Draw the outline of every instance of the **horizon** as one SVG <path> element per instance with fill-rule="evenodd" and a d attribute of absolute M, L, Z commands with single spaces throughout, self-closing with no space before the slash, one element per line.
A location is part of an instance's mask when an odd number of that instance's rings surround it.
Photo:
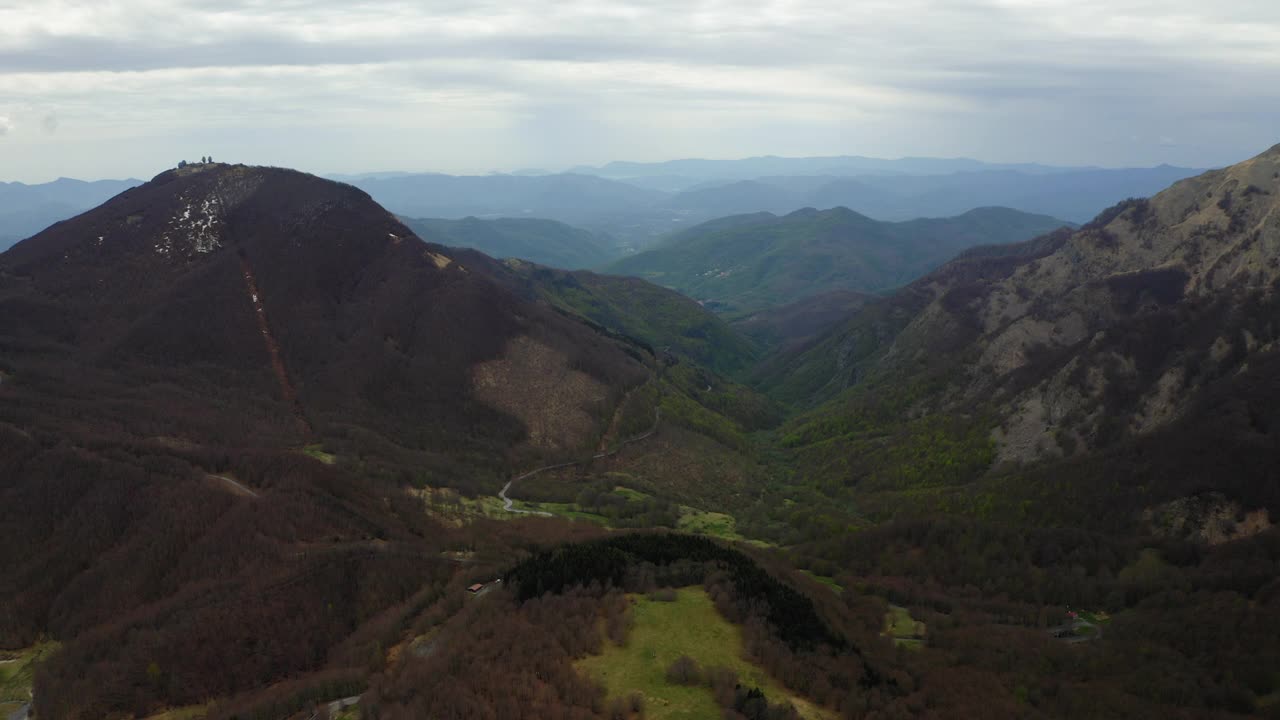
<path fill-rule="evenodd" d="M 1274 119 L 1280 115 L 1280 5 L 1249 0 L 1219 3 L 1116 1 L 915 0 L 847 5 L 825 2 L 656 4 L 626 0 L 547 7 L 523 0 L 494 5 L 303 2 L 279 6 L 250 2 L 213 6 L 193 0 L 166 3 L 138 0 L 103 5 L 63 1 L 0 8 L 0 161 L 10 180 L 136 176 L 177 162 L 188 151 L 331 174 L 429 169 L 450 173 L 601 164 L 621 158 L 737 158 L 771 154 L 784 156 L 967 157 L 995 163 L 1032 162 L 1110 167 L 1220 167 L 1274 144 Z"/>
<path fill-rule="evenodd" d="M 684 156 L 653 160 L 616 159 L 595 163 L 582 163 L 556 168 L 546 168 L 526 166 L 495 169 L 460 168 L 454 169 L 435 169 L 391 168 L 346 170 L 338 169 L 317 169 L 235 159 L 224 160 L 213 154 L 214 162 L 235 165 L 287 168 L 326 178 L 338 176 L 358 177 L 385 174 L 420 175 L 434 174 L 456 176 L 514 175 L 523 173 L 552 175 L 569 174 L 580 168 L 601 169 L 612 164 L 656 165 L 666 163 L 692 161 L 728 162 L 764 159 L 830 159 L 853 158 L 894 162 L 908 160 L 971 161 L 993 166 L 1014 165 L 1029 165 L 1076 171 L 1143 169 L 1165 166 L 1202 171 L 1223 168 L 1253 157 L 1272 146 L 1267 146 L 1248 156 L 1232 159 L 1216 165 L 1180 165 L 1170 162 L 1157 162 L 1145 165 L 1122 165 L 1052 163 L 1036 160 L 1019 160 L 997 161 L 965 156 L 932 156 L 911 154 L 891 157 L 884 157 L 858 153 L 846 153 L 823 155 L 791 155 L 763 154 L 747 156 L 701 157 Z M 0 177 L 0 183 L 19 183 L 29 185 L 47 184 L 61 180 L 89 182 L 136 180 L 147 182 L 156 176 L 177 166 L 179 161 L 198 162 L 201 156 L 192 158 L 182 157 L 157 170 L 96 177 L 81 177 L 62 173 L 35 179 L 27 179 Z M 862 175 L 874 176 L 879 173 L 868 171 Z"/>

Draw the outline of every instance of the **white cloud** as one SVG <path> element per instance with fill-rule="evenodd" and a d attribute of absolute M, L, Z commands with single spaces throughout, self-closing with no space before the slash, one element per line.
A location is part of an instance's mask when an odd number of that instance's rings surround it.
<path fill-rule="evenodd" d="M 56 116 L 58 133 L 9 132 L 5 173 L 35 179 L 74 174 L 142 174 L 168 164 L 185 143 L 200 144 L 188 151 L 284 165 L 316 157 L 312 170 L 558 166 L 607 160 L 760 154 L 972 155 L 990 159 L 1122 164 L 1227 162 L 1270 145 L 1280 101 L 1280 3 L 1264 0 L 871 0 L 849 2 L 627 0 L 464 2 L 293 0 L 122 0 L 110 3 L 52 0 L 7 4 L 0 0 L 0 112 L 22 127 L 39 128 L 44 118 Z"/>

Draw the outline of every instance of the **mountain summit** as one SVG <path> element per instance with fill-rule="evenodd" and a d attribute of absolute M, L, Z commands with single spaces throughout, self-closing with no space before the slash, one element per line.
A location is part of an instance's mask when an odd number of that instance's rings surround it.
<path fill-rule="evenodd" d="M 514 295 L 491 277 L 492 261 L 482 255 L 427 244 L 357 188 L 284 169 L 209 164 L 168 171 L 96 209 L 33 236 L 0 257 L 0 333 L 17 347 L 10 393 L 22 397 L 27 373 L 54 373 L 73 387 L 109 367 L 114 374 L 97 382 L 148 381 L 162 387 L 135 400 L 178 425 L 147 434 L 221 438 L 228 442 L 296 445 L 338 434 L 349 439 L 353 424 L 412 451 L 454 455 L 460 447 L 498 457 L 517 445 L 548 450 L 577 448 L 594 442 L 595 425 L 628 386 L 643 381 L 647 371 L 615 343 L 578 322 Z M 550 393 L 555 402 L 525 402 L 531 393 Z M 81 423 L 99 422 L 69 410 Z"/>

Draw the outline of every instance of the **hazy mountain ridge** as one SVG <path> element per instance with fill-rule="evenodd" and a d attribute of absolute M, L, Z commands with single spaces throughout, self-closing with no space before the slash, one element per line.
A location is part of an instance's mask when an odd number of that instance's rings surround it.
<path fill-rule="evenodd" d="M 62 178 L 51 182 L 40 184 L 27 184 L 15 182 L 0 182 L 0 251 L 5 250 L 16 241 L 34 234 L 54 223 L 66 219 L 98 205 L 114 195 L 143 182 L 137 179 L 86 181 Z"/>
<path fill-rule="evenodd" d="M 610 235 L 631 249 L 642 249 L 669 234 L 721 216 L 766 211 L 781 215 L 806 207 L 844 206 L 876 219 L 892 221 L 956 215 L 978 207 L 1001 206 L 1085 223 L 1104 208 L 1127 197 L 1149 195 L 1200 170 L 1164 166 L 1130 169 L 1062 168 L 1033 165 L 993 166 L 981 163 L 941 161 L 943 165 L 920 165 L 938 172 L 851 173 L 836 168 L 830 175 L 779 160 L 775 163 L 743 166 L 752 169 L 743 175 L 682 176 L 661 174 L 633 178 L 588 174 L 581 167 L 564 174 L 461 176 L 434 174 L 358 177 L 351 180 L 397 214 L 413 217 L 544 217 Z M 722 161 L 727 168 L 738 161 Z"/>
<path fill-rule="evenodd" d="M 897 223 L 879 222 L 843 207 L 820 211 L 809 208 L 785 216 L 757 215 L 723 219 L 678 234 L 655 249 L 622 259 L 608 267 L 610 272 L 629 274 L 671 287 L 727 313 L 752 312 L 785 304 L 830 290 L 882 291 L 907 283 L 972 245 L 1021 240 L 1063 225 L 1062 221 L 1001 208 L 981 208 L 953 218 L 923 219 Z"/>

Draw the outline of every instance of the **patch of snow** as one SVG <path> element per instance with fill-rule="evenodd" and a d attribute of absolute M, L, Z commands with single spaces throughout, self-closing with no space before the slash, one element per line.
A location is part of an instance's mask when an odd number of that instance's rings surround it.
<path fill-rule="evenodd" d="M 174 236 L 178 237 L 181 244 L 180 249 L 185 250 L 188 255 L 195 253 L 207 254 L 221 247 L 219 226 L 221 222 L 221 206 L 217 195 L 211 195 L 200 200 L 198 204 L 184 196 L 179 199 L 184 203 L 182 210 L 169 221 L 169 230 L 164 233 L 161 244 L 156 246 L 157 253 L 168 256 L 174 248 Z"/>

